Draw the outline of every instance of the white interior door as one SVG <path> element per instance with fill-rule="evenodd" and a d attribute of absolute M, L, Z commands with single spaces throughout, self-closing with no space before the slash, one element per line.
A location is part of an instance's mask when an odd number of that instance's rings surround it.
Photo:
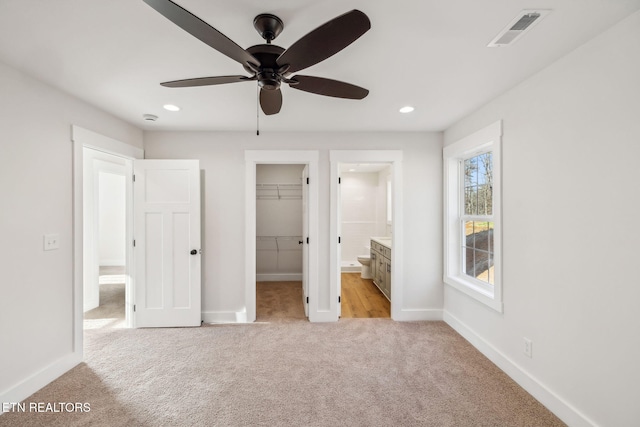
<path fill-rule="evenodd" d="M 134 160 L 134 181 L 135 294 L 135 327 L 173 327 L 201 325 L 201 268 L 200 193 L 199 160 Z"/>
<path fill-rule="evenodd" d="M 309 257 L 308 243 L 309 231 L 308 204 L 309 189 L 308 184 L 308 166 L 305 166 L 302 173 L 302 201 L 303 205 L 302 220 L 303 228 L 302 232 L 303 260 L 302 276 L 303 296 L 303 304 L 305 312 L 305 316 L 309 317 L 309 307 L 308 303 L 309 289 L 308 271 Z"/>

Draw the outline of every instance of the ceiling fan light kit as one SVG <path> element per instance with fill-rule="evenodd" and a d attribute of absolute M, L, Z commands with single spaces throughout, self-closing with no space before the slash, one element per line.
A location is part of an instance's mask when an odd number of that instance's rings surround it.
<path fill-rule="evenodd" d="M 250 76 L 240 75 L 204 77 L 170 81 L 161 83 L 162 86 L 173 88 L 216 85 L 249 81 L 256 81 L 260 90 L 259 99 L 261 110 L 267 115 L 277 114 L 282 106 L 281 84 L 284 83 L 295 89 L 324 96 L 357 100 L 365 98 L 370 93 L 367 89 L 348 83 L 320 77 L 292 74 L 327 59 L 347 47 L 372 27 L 367 15 L 358 10 L 352 10 L 327 22 L 304 36 L 287 49 L 270 43 L 284 30 L 284 24 L 279 17 L 267 13 L 256 16 L 253 22 L 254 27 L 266 42 L 244 49 L 204 21 L 170 0 L 143 0 L 150 6 L 178 26 L 221 53 L 240 63 Z"/>

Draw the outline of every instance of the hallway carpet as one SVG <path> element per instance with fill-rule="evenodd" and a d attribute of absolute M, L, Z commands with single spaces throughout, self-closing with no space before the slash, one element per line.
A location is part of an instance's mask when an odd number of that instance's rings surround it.
<path fill-rule="evenodd" d="M 125 269 L 121 266 L 101 266 L 99 276 L 99 306 L 84 313 L 83 329 L 112 328 L 121 328 L 125 327 Z"/>

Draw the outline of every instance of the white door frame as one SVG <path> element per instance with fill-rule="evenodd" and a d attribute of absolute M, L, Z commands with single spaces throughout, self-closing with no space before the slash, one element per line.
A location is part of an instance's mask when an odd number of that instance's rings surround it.
<path fill-rule="evenodd" d="M 391 318 L 395 320 L 401 319 L 401 312 L 403 305 L 403 291 L 402 287 L 403 279 L 403 226 L 402 203 L 403 198 L 402 191 L 402 164 L 403 152 L 399 150 L 330 150 L 331 176 L 330 190 L 331 194 L 330 203 L 330 236 L 329 240 L 330 252 L 330 302 L 336 306 L 331 310 L 338 314 L 337 298 L 341 285 L 341 264 L 338 238 L 340 226 L 339 222 L 341 204 L 338 180 L 340 176 L 340 163 L 383 163 L 392 165 L 392 203 L 393 215 L 392 228 L 391 293 Z"/>
<path fill-rule="evenodd" d="M 89 148 L 131 160 L 144 158 L 144 151 L 141 149 L 72 124 L 73 158 L 73 300 L 73 319 L 74 328 L 73 353 L 82 358 L 83 348 L 83 204 L 83 147 Z M 133 206 L 132 193 L 130 190 L 126 201 L 127 209 L 127 242 L 132 242 Z M 131 245 L 127 245 L 126 256 L 127 268 L 133 265 Z M 131 186 L 131 181 L 126 184 Z"/>
<path fill-rule="evenodd" d="M 302 233 L 301 237 L 302 247 L 302 257 L 303 261 L 302 270 L 302 286 L 303 292 L 302 299 L 305 315 L 309 319 L 309 306 L 306 299 L 309 294 L 308 282 L 309 276 L 308 272 L 309 262 L 309 245 L 305 244 L 305 239 L 309 234 L 309 225 L 308 221 L 309 217 L 308 200 L 309 196 L 308 187 L 306 183 L 308 178 L 308 166 L 304 166 L 302 173 L 302 203 L 303 207 L 302 212 L 303 217 L 302 220 Z"/>
<path fill-rule="evenodd" d="M 325 312 L 318 312 L 319 291 L 318 287 L 319 239 L 319 221 L 318 217 L 319 207 L 319 152 L 310 150 L 245 150 L 245 311 L 246 319 L 238 319 L 253 323 L 256 319 L 256 164 L 304 164 L 308 166 L 309 182 L 308 216 L 309 232 L 309 244 L 308 248 L 309 258 L 308 268 L 309 304 L 309 318 L 310 322 L 327 321 Z"/>

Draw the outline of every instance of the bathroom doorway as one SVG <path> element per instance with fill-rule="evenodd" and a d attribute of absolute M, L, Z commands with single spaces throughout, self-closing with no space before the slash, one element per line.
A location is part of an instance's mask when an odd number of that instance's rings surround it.
<path fill-rule="evenodd" d="M 372 252 L 372 240 L 386 242 L 391 241 L 392 231 L 392 208 L 391 203 L 392 165 L 388 163 L 340 163 L 340 223 L 340 272 L 341 318 L 389 318 L 391 296 L 385 282 L 387 265 L 381 256 L 377 260 L 375 248 Z"/>
<path fill-rule="evenodd" d="M 402 150 L 331 150 L 330 155 L 331 169 L 330 274 L 331 286 L 335 289 L 337 302 L 337 317 L 355 316 L 360 317 L 389 317 L 396 319 L 401 317 L 402 297 L 402 244 L 403 240 L 402 219 Z M 359 289 L 363 291 L 368 287 L 371 291 L 364 296 L 356 294 L 350 289 L 354 281 Z M 387 300 L 388 308 L 374 303 Z M 354 306 L 359 314 L 354 315 Z"/>

